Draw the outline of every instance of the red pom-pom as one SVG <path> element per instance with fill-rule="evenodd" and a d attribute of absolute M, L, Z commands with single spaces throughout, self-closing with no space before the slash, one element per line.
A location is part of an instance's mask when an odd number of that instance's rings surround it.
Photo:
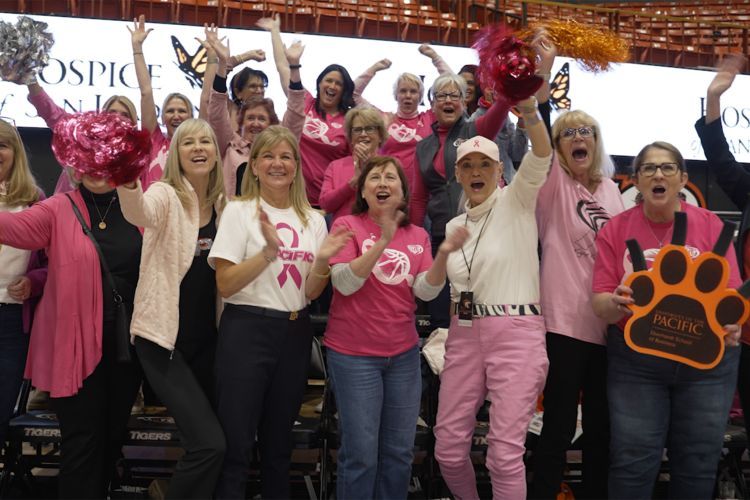
<path fill-rule="evenodd" d="M 542 79 L 535 75 L 536 68 L 534 52 L 526 43 L 514 36 L 512 30 L 504 25 L 498 24 L 486 26 L 477 34 L 473 47 L 478 53 L 480 61 L 478 72 L 478 77 L 482 88 L 493 89 L 503 94 L 512 102 L 517 102 L 527 98 L 535 93 L 543 83 Z"/>
<path fill-rule="evenodd" d="M 109 112 L 86 112 L 66 116 L 55 125 L 52 144 L 52 149 L 58 162 L 65 167 L 70 167 L 84 175 L 99 178 L 105 178 L 115 185 L 119 185 L 134 181 L 149 164 L 151 141 L 148 132 L 138 130 L 134 124 L 118 114 Z"/>

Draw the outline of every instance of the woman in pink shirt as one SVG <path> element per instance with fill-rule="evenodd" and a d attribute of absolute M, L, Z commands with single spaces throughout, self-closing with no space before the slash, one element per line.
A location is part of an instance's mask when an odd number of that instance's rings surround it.
<path fill-rule="evenodd" d="M 78 209 L 101 249 L 119 294 L 124 302 L 132 304 L 138 277 L 142 238 L 138 228 L 125 221 L 117 195 L 108 178 L 95 178 L 84 174 L 77 189 L 69 193 L 61 193 L 19 212 L 0 212 L 0 244 L 28 250 L 44 249 L 49 259 L 48 276 L 43 294 L 35 313 L 25 374 L 37 389 L 50 392 L 52 407 L 58 418 L 62 438 L 59 483 L 60 498 L 106 498 L 115 463 L 119 456 L 131 408 L 142 379 L 139 362 L 121 363 L 116 362 L 114 293 L 103 274 L 97 250 L 83 230 L 72 205 Z"/>
<path fill-rule="evenodd" d="M 320 207 L 319 197 L 325 171 L 330 162 L 344 157 L 350 154 L 349 145 L 345 134 L 344 123 L 346 112 L 355 105 L 353 97 L 354 84 L 348 72 L 342 65 L 330 64 L 316 78 L 316 96 L 305 90 L 304 111 L 304 123 L 299 143 L 302 160 L 302 167 L 308 199 L 313 207 Z M 288 95 L 290 90 L 304 90 L 300 80 L 291 80 L 297 85 L 290 85 L 290 72 L 301 68 L 300 62 L 290 63 L 280 36 L 280 26 L 278 21 L 258 24 L 271 32 L 274 56 L 284 92 Z"/>
<path fill-rule="evenodd" d="M 346 114 L 345 126 L 346 134 L 353 154 L 344 158 L 331 162 L 326 170 L 319 200 L 321 208 L 333 216 L 333 221 L 343 215 L 351 214 L 358 178 L 363 166 L 378 150 L 383 143 L 386 135 L 384 123 L 379 112 L 373 108 L 361 107 L 355 107 Z"/>
<path fill-rule="evenodd" d="M 461 248 L 469 232 L 460 227 L 445 239 L 433 260 L 428 235 L 424 229 L 409 223 L 408 212 L 409 190 L 405 174 L 393 157 L 373 157 L 364 167 L 357 184 L 353 214 L 341 217 L 333 225 L 332 232 L 343 227 L 354 235 L 340 253 L 331 259 L 334 294 L 325 336 L 327 359 L 337 404 L 341 442 L 338 456 L 337 499 L 381 499 L 406 498 L 413 456 L 413 446 L 421 392 L 420 364 L 415 323 L 415 297 L 429 301 L 444 287 L 447 255 Z"/>
<path fill-rule="evenodd" d="M 595 119 L 583 111 L 575 110 L 561 115 L 552 126 L 552 140 L 556 153 L 546 181 L 540 192 L 536 213 L 542 250 L 541 269 L 541 302 L 547 331 L 546 338 L 547 353 L 550 363 L 544 391 L 544 424 L 534 455 L 534 475 L 530 497 L 553 500 L 559 492 L 566 461 L 566 452 L 575 435 L 578 403 L 581 399 L 585 425 L 582 441 L 583 457 L 583 487 L 577 494 L 586 498 L 605 498 L 607 494 L 607 475 L 609 459 L 609 424 L 606 389 L 606 322 L 596 317 L 591 306 L 591 283 L 596 252 L 595 237 L 610 219 L 624 210 L 622 199 L 618 188 L 611 178 L 614 173 L 614 166 L 604 150 L 601 128 Z"/>

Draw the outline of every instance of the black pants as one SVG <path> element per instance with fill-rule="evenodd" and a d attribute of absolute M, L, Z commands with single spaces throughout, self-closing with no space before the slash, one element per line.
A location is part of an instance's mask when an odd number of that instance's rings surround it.
<path fill-rule="evenodd" d="M 308 317 L 293 321 L 262 316 L 245 311 L 241 306 L 227 304 L 221 318 L 216 358 L 218 415 L 227 437 L 227 451 L 216 494 L 216 498 L 245 498 L 246 481 L 257 434 L 260 457 L 262 499 L 290 498 L 289 474 L 292 446 L 292 429 L 302 401 L 306 384 L 312 340 L 312 329 Z"/>
<path fill-rule="evenodd" d="M 141 370 L 137 361 L 130 363 L 118 363 L 115 358 L 113 324 L 106 321 L 103 326 L 103 347 L 102 358 L 92 374 L 83 381 L 83 386 L 76 395 L 59 398 L 51 398 L 51 404 L 58 417 L 61 433 L 61 460 L 59 478 L 59 498 L 106 498 L 109 484 L 113 476 L 115 463 L 120 457 L 131 409 L 142 378 Z"/>
<path fill-rule="evenodd" d="M 210 403 L 199 383 L 179 350 L 170 351 L 144 338 L 136 337 L 135 346 L 145 374 L 158 398 L 163 402 L 174 419 L 180 433 L 181 442 L 185 452 L 176 466 L 167 491 L 167 498 L 211 498 L 220 471 L 225 449 L 224 435 Z"/>
<path fill-rule="evenodd" d="M 744 417 L 745 427 L 748 434 L 746 435 L 750 436 L 750 346 L 742 342 L 738 375 L 737 389 L 740 399 Z"/>
<path fill-rule="evenodd" d="M 606 346 L 586 342 L 566 336 L 548 332 L 546 337 L 549 367 L 544 394 L 544 411 L 542 431 L 534 453 L 533 480 L 529 498 L 554 499 L 559 491 L 566 462 L 566 452 L 574 436 L 577 419 L 577 409 L 579 398 L 582 392 L 582 420 L 583 428 L 582 443 L 583 461 L 582 465 L 583 485 L 582 491 L 576 493 L 577 498 L 606 498 L 609 461 L 609 420 L 606 387 L 607 361 Z"/>

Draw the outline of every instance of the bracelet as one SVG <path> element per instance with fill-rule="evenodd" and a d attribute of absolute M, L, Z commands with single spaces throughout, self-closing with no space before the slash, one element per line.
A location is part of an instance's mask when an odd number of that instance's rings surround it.
<path fill-rule="evenodd" d="M 540 116 L 537 112 L 536 114 L 524 117 L 524 128 L 535 125 L 541 122 Z"/>
<path fill-rule="evenodd" d="M 143 52 L 141 51 L 137 51 L 139 52 L 134 51 L 133 53 L 134 57 L 136 55 L 143 55 Z"/>
<path fill-rule="evenodd" d="M 548 81 L 551 76 L 551 73 L 537 73 L 536 76 L 543 78 Z"/>
<path fill-rule="evenodd" d="M 325 274 L 321 274 L 317 273 L 311 267 L 311 274 L 312 274 L 316 277 L 324 279 L 329 278 L 331 275 L 332 269 L 330 265 L 327 266 L 327 271 Z"/>
<path fill-rule="evenodd" d="M 265 251 L 267 247 L 263 247 L 263 250 L 262 248 L 261 253 L 265 261 L 270 264 L 271 263 L 275 261 L 277 257 L 275 253 L 272 257 L 269 257 L 265 252 Z"/>
<path fill-rule="evenodd" d="M 292 69 L 299 69 L 301 68 L 301 64 L 289 64 L 289 68 Z"/>
<path fill-rule="evenodd" d="M 207 59 L 207 63 L 210 64 L 216 64 L 219 62 L 219 58 L 217 57 L 208 57 Z"/>

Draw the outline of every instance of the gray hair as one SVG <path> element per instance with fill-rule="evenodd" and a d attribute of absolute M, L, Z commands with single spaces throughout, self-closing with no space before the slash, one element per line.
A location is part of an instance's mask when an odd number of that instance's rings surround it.
<path fill-rule="evenodd" d="M 465 98 L 467 90 L 467 85 L 465 79 L 462 77 L 453 73 L 445 73 L 441 75 L 434 81 L 429 93 L 430 101 L 434 100 L 435 94 L 447 87 L 452 85 L 457 88 L 461 96 L 460 99 L 462 103 Z"/>

